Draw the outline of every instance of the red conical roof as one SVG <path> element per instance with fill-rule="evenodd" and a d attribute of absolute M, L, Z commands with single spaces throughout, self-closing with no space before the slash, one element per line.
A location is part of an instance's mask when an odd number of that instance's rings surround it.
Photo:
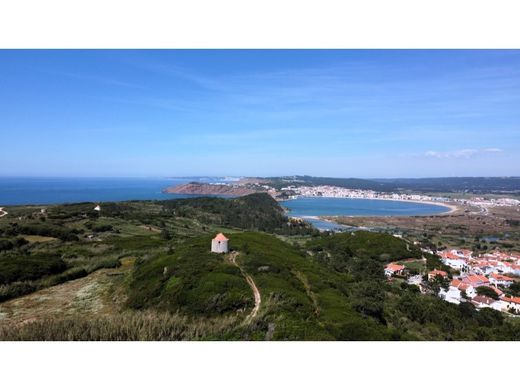
<path fill-rule="evenodd" d="M 219 241 L 228 241 L 229 239 L 221 233 L 218 233 L 214 239 L 218 240 Z"/>

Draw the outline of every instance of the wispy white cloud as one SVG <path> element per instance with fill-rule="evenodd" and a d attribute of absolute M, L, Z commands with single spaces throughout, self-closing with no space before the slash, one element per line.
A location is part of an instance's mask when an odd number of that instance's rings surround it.
<path fill-rule="evenodd" d="M 103 77 L 103 76 L 86 73 L 66 71 L 62 71 L 54 69 L 50 69 L 43 67 L 39 67 L 30 65 L 26 68 L 34 71 L 39 72 L 54 76 L 58 76 L 68 78 L 112 86 L 130 88 L 145 90 L 149 89 L 143 85 L 136 83 L 130 82 L 116 78 L 112 77 Z"/>
<path fill-rule="evenodd" d="M 455 159 L 461 158 L 468 159 L 480 155 L 494 153 L 500 153 L 504 151 L 499 148 L 489 148 L 475 149 L 469 148 L 467 149 L 462 149 L 450 151 L 433 151 L 431 150 L 426 152 L 425 155 L 426 157 L 430 157 L 442 159 L 448 158 Z"/>

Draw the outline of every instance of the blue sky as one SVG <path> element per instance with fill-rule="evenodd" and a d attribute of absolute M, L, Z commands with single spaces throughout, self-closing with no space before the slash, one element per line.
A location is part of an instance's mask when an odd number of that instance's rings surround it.
<path fill-rule="evenodd" d="M 302 174 L 342 177 L 404 177 L 520 175 L 520 51 L 479 51 L 271 50 L 171 50 L 165 51 L 143 50 L 32 50 L 18 51 L 0 50 L 0 176 L 100 176 L 279 175 Z"/>

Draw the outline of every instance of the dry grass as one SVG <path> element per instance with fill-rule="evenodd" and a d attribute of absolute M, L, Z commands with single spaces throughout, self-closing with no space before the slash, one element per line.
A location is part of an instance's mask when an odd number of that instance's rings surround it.
<path fill-rule="evenodd" d="M 44 242 L 55 241 L 58 239 L 54 237 L 43 236 L 35 235 L 20 235 L 29 242 L 32 243 L 37 243 Z"/>
<path fill-rule="evenodd" d="M 48 318 L 23 324 L 18 327 L 0 326 L 0 340 L 19 341 L 168 341 L 225 339 L 227 334 L 238 322 L 238 316 L 215 319 L 207 319 L 191 320 L 187 317 L 179 314 L 160 313 L 148 311 L 146 312 L 128 312 L 120 314 L 109 315 L 91 319 L 84 316 L 77 316 L 69 318 Z"/>
<path fill-rule="evenodd" d="M 330 217 L 330 219 L 343 224 L 355 226 L 376 227 L 394 227 L 422 231 L 426 230 L 441 231 L 448 234 L 464 234 L 468 235 L 483 234 L 497 234 L 505 231 L 516 232 L 520 232 L 520 227 L 510 226 L 505 219 L 520 219 L 520 212 L 511 207 L 507 208 L 501 207 L 491 208 L 487 214 L 479 213 L 472 207 L 461 207 L 457 212 L 449 214 L 429 216 L 419 216 L 413 217 L 405 216 L 383 217 L 348 217 L 344 216 L 336 217 Z"/>
<path fill-rule="evenodd" d="M 102 269 L 94 272 L 84 277 L 39 290 L 30 294 L 9 300 L 0 304 L 0 326 L 8 326 L 15 327 L 21 324 L 43 320 L 47 318 L 63 318 L 82 314 L 89 317 L 115 313 L 119 312 L 124 298 L 122 290 L 122 281 L 131 265 L 131 260 L 126 260 L 127 265 L 116 269 Z"/>

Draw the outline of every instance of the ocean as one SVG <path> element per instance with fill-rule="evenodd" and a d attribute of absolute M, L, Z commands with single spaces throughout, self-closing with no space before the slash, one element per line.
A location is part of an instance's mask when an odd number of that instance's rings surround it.
<path fill-rule="evenodd" d="M 60 178 L 0 177 L 0 206 L 35 204 L 50 204 L 71 203 L 89 201 L 93 202 L 135 200 L 158 200 L 190 197 L 195 195 L 166 194 L 161 191 L 169 186 L 195 181 L 195 178 L 181 178 L 177 179 L 159 178 Z M 203 180 L 210 181 L 211 177 Z"/>

